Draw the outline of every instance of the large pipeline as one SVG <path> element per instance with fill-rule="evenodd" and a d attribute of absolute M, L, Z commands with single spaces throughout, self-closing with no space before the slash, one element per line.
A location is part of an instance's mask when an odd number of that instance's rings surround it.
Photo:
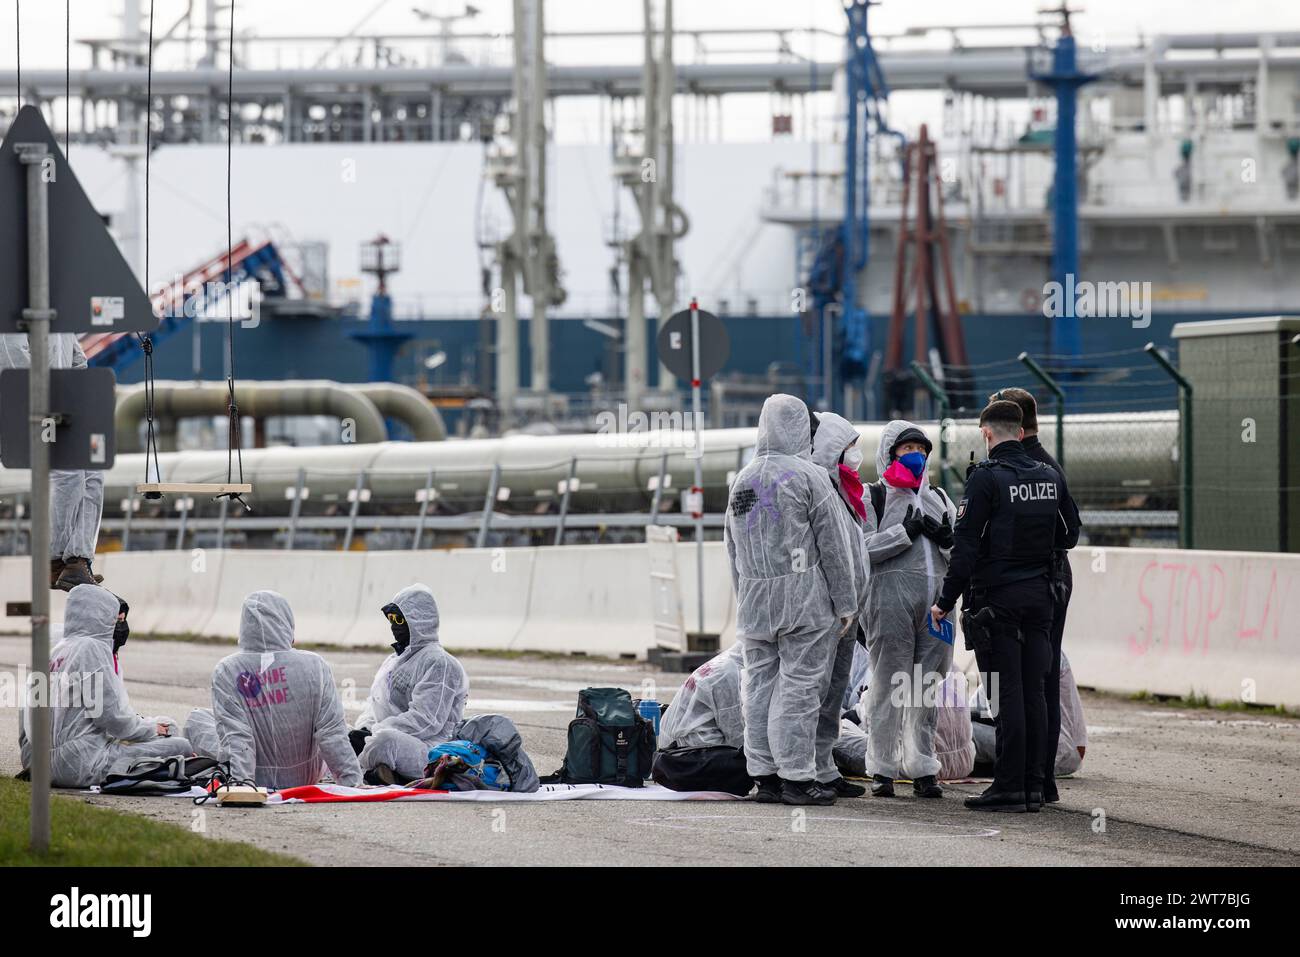
<path fill-rule="evenodd" d="M 285 381 L 245 381 L 236 384 L 236 400 L 241 415 L 258 419 L 274 416 L 325 415 L 352 420 L 355 442 L 368 444 L 382 442 L 387 436 L 384 418 L 393 418 L 409 426 L 417 441 L 442 441 L 447 435 L 440 413 L 419 392 L 407 386 L 391 383 L 346 384 L 325 380 Z M 159 381 L 153 390 L 155 427 L 163 437 L 174 436 L 176 419 L 227 414 L 227 389 L 224 383 Z M 143 384 L 118 389 L 115 422 L 119 453 L 140 452 L 139 426 L 146 416 L 146 396 Z M 167 450 L 170 446 L 160 442 L 160 448 Z"/>
<path fill-rule="evenodd" d="M 305 471 L 311 502 L 345 501 L 362 469 L 371 495 L 368 510 L 385 507 L 411 508 L 432 470 L 435 495 L 454 511 L 481 509 L 493 467 L 499 465 L 503 508 L 519 507 L 531 499 L 555 501 L 570 473 L 571 461 L 577 458 L 570 507 L 576 511 L 634 511 L 648 508 L 663 460 L 669 489 L 680 490 L 690 485 L 694 463 L 690 432 L 653 431 L 632 433 L 529 436 L 442 442 L 389 442 L 308 448 L 272 448 L 243 451 L 243 475 L 255 486 L 250 502 L 259 514 L 284 514 L 300 468 Z M 1104 497 L 1106 507 L 1113 507 L 1117 495 L 1177 497 L 1177 412 L 1146 412 L 1066 416 L 1065 464 L 1072 490 L 1085 508 Z M 709 429 L 701 433 L 707 510 L 722 511 L 730 478 L 753 451 L 755 428 Z M 160 454 L 162 481 L 208 482 L 225 481 L 228 453 L 219 450 Z M 980 459 L 985 451 L 976 424 L 969 422 L 949 426 L 946 463 L 959 484 L 972 451 Z M 144 473 L 143 455 L 119 455 L 113 468 L 105 472 L 106 501 L 112 511 L 120 499 L 130 497 Z M 883 423 L 858 425 L 864 452 L 863 478 L 875 479 L 874 457 Z M 28 472 L 0 469 L 0 501 L 28 491 Z M 921 424 L 935 444 L 931 478 L 938 480 L 939 426 L 932 422 Z M 1041 416 L 1042 441 L 1054 449 L 1054 418 Z"/>

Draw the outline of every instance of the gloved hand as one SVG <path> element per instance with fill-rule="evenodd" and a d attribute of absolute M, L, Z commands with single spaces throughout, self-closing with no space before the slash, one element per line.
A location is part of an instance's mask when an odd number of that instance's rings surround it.
<path fill-rule="evenodd" d="M 851 628 L 853 627 L 856 620 L 856 615 L 840 618 L 841 626 L 837 636 L 841 638 L 848 634 Z"/>
<path fill-rule="evenodd" d="M 902 524 L 911 541 L 915 541 L 920 535 L 924 533 L 924 518 L 923 513 L 914 507 L 909 505 L 903 519 Z"/>
<path fill-rule="evenodd" d="M 366 739 L 373 734 L 369 728 L 354 729 L 349 731 L 349 741 L 353 749 L 355 754 L 360 755 L 365 745 Z"/>
<path fill-rule="evenodd" d="M 946 512 L 941 523 L 936 521 L 931 517 L 924 517 L 924 533 L 937 545 L 941 548 L 947 550 L 952 548 L 954 543 L 953 528 Z"/>

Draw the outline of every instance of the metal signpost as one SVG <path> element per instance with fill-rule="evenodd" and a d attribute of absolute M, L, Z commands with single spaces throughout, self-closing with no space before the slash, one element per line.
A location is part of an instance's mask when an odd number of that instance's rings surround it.
<path fill-rule="evenodd" d="M 70 385 L 59 397 L 76 411 L 75 417 L 51 408 L 50 333 L 149 331 L 159 325 L 148 299 L 72 172 L 38 108 L 25 106 L 19 112 L 0 147 L 0 197 L 13 213 L 0 218 L 0 333 L 27 333 L 31 370 L 5 370 L 0 391 L 13 394 L 25 378 L 27 402 L 0 403 L 0 411 L 12 434 L 15 416 L 25 419 L 30 438 L 28 446 L 10 441 L 0 451 L 6 464 L 15 467 L 25 459 L 31 470 L 31 624 L 32 638 L 30 732 L 32 745 L 30 842 L 34 853 L 46 853 L 50 842 L 49 793 L 51 778 L 51 686 L 49 673 L 49 616 L 50 472 L 52 456 L 61 468 L 106 469 L 112 466 L 113 379 L 78 371 L 72 375 L 85 376 L 84 387 Z M 85 441 L 58 441 L 84 435 Z"/>
<path fill-rule="evenodd" d="M 724 366 L 729 354 L 729 341 L 724 324 L 714 315 L 699 309 L 697 301 L 693 296 L 688 310 L 676 313 L 662 326 L 656 339 L 660 360 L 677 377 L 690 379 L 692 392 L 692 413 L 694 421 L 694 481 L 689 493 L 690 510 L 695 523 L 697 578 L 697 634 L 704 635 L 704 522 L 702 423 L 702 381 L 716 374 Z"/>

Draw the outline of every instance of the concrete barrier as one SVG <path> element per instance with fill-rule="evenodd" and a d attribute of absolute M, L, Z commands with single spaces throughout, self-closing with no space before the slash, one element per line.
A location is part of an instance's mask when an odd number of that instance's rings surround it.
<path fill-rule="evenodd" d="M 514 650 L 643 657 L 653 638 L 647 552 L 642 545 L 406 552 L 206 551 L 201 572 L 190 552 L 113 553 L 96 560 L 109 585 L 132 603 L 132 625 L 138 633 L 189 634 L 236 638 L 242 599 L 252 590 L 269 587 L 284 593 L 295 609 L 299 641 L 343 645 L 382 645 L 390 640 L 378 610 L 405 584 L 424 580 L 439 598 L 444 642 L 452 649 Z M 1076 550 L 1072 555 L 1075 589 L 1066 629 L 1065 645 L 1080 684 L 1109 691 L 1207 695 L 1214 699 L 1300 706 L 1300 555 L 1112 548 Z M 722 544 L 708 543 L 705 550 L 706 629 L 723 633 L 723 648 L 734 640 L 735 608 Z M 0 600 L 27 601 L 29 568 L 25 558 L 0 558 Z M 695 630 L 695 547 L 679 544 L 678 567 L 686 628 Z M 27 618 L 4 617 L 0 631 L 27 633 Z M 52 617 L 61 622 L 65 595 L 53 593 Z M 957 659 L 973 670 L 958 636 Z"/>
<path fill-rule="evenodd" d="M 1147 691 L 1169 695 L 1205 694 L 1214 699 L 1300 706 L 1300 555 L 1270 553 L 1082 548 L 1072 553 L 1074 588 L 1065 635 L 1065 646 L 1079 684 L 1121 692 Z"/>
<path fill-rule="evenodd" d="M 402 588 L 421 581 L 433 589 L 439 604 L 441 640 L 449 649 L 512 650 L 526 620 L 537 548 L 416 552 L 373 552 L 366 555 L 360 588 L 358 616 L 341 643 L 349 645 L 387 645 L 393 639 L 380 610 Z"/>

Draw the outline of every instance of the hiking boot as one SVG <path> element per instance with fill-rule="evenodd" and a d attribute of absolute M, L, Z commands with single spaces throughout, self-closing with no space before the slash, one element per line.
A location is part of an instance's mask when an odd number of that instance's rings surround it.
<path fill-rule="evenodd" d="M 995 791 L 992 787 L 979 795 L 966 798 L 964 804 L 969 809 L 979 811 L 1019 813 L 1024 813 L 1027 809 L 1025 792 Z"/>
<path fill-rule="evenodd" d="M 87 584 L 98 584 L 91 572 L 89 560 L 82 558 L 73 558 L 65 563 L 63 570 L 55 582 L 55 588 L 62 591 L 69 592 L 78 585 Z"/>
<path fill-rule="evenodd" d="M 872 784 L 870 789 L 872 797 L 894 797 L 895 795 L 893 779 L 883 775 L 874 775 Z"/>
<path fill-rule="evenodd" d="M 825 782 L 822 786 L 831 790 L 835 793 L 837 797 L 854 798 L 863 797 L 866 793 L 866 788 L 848 781 L 841 776 L 829 782 Z"/>
<path fill-rule="evenodd" d="M 1060 798 L 1058 789 L 1054 780 L 1049 781 L 1045 781 L 1043 785 L 1042 798 L 1043 803 L 1050 804 L 1059 802 Z"/>
<path fill-rule="evenodd" d="M 757 788 L 753 796 L 753 800 L 758 803 L 772 804 L 780 803 L 782 794 L 781 781 L 778 775 L 767 775 L 756 778 Z"/>
<path fill-rule="evenodd" d="M 783 781 L 781 785 L 781 802 L 786 805 L 801 806 L 813 805 L 820 806 L 827 806 L 835 804 L 836 798 L 834 790 L 815 781 Z"/>
<path fill-rule="evenodd" d="M 1036 813 L 1040 811 L 1044 802 L 1042 792 L 1036 791 L 1031 791 L 1026 793 L 1026 811 Z"/>
<path fill-rule="evenodd" d="M 942 798 L 944 793 L 943 789 L 938 783 L 934 775 L 917 777 L 913 782 L 913 789 L 916 796 L 924 798 Z"/>

